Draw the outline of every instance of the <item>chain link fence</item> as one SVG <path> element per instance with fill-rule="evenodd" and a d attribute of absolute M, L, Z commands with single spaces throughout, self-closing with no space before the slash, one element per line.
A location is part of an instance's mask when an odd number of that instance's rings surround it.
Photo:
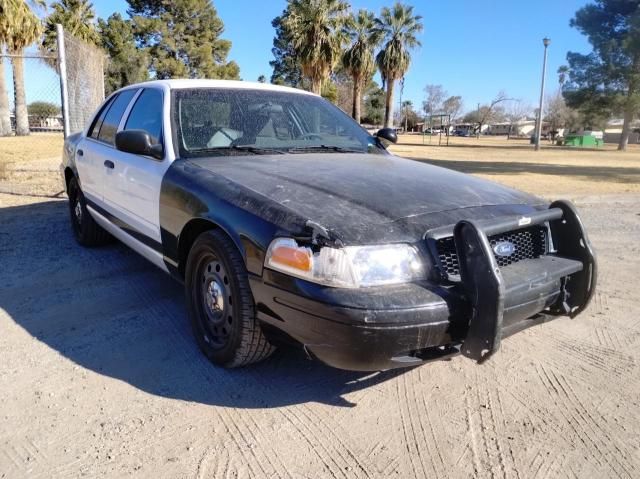
<path fill-rule="evenodd" d="M 82 130 L 96 109 L 104 99 L 105 95 L 104 82 L 104 74 L 105 56 L 101 50 L 96 47 L 77 39 L 67 32 L 64 32 L 64 57 L 66 69 L 66 79 L 68 106 L 65 111 L 68 117 L 69 134 Z"/>
<path fill-rule="evenodd" d="M 61 190 L 57 171 L 61 157 L 64 135 L 81 131 L 104 98 L 104 69 L 105 57 L 101 50 L 85 43 L 64 32 L 57 43 L 61 48 L 52 55 L 44 54 L 32 48 L 19 56 L 0 51 L 0 193 L 6 193 L 36 196 L 49 196 Z"/>

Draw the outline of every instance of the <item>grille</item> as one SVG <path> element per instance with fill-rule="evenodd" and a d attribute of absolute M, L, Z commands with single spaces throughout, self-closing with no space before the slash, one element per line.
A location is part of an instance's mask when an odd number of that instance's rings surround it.
<path fill-rule="evenodd" d="M 537 258 L 547 253 L 547 229 L 543 226 L 534 226 L 531 227 L 512 231 L 488 237 L 492 249 L 498 243 L 506 241 L 512 243 L 515 247 L 514 253 L 509 256 L 500 256 L 493 254 L 499 267 L 505 267 L 522 260 Z M 446 237 L 436 241 L 436 246 L 440 264 L 442 270 L 447 276 L 460 275 L 459 263 L 455 243 L 453 237 Z"/>

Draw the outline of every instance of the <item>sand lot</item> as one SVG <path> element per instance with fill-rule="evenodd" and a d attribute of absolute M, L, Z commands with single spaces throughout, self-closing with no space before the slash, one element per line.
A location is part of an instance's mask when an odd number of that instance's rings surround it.
<path fill-rule="evenodd" d="M 458 140 L 448 148 L 421 145 L 422 137 L 403 137 L 395 153 L 472 173 L 552 198 L 565 197 L 576 201 L 599 255 L 600 275 L 597 295 L 588 310 L 575 320 L 561 319 L 506 339 L 496 356 L 481 367 L 461 357 L 412 369 L 369 374 L 339 371 L 308 361 L 296 351 L 280 351 L 265 364 L 230 371 L 214 368 L 199 352 L 188 327 L 181 286 L 121 244 L 84 250 L 73 241 L 57 173 L 60 138 L 32 139 L 30 147 L 15 139 L 0 139 L 0 478 L 34 477 L 289 478 L 413 477 L 640 478 L 640 295 L 637 288 L 640 263 L 640 149 L 633 147 L 629 152 L 546 149 L 536 154 L 523 142 L 487 138 Z"/>

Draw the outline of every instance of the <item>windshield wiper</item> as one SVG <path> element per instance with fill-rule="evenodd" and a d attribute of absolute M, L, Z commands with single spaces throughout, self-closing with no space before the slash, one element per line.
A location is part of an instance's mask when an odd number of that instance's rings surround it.
<path fill-rule="evenodd" d="M 244 145 L 230 145 L 232 146 L 203 148 L 204 149 L 193 150 L 194 153 L 221 152 L 227 152 L 231 151 L 238 152 L 246 152 L 255 154 L 260 155 L 279 154 L 283 154 L 285 152 L 281 149 L 269 148 L 263 148 L 254 146 Z"/>
<path fill-rule="evenodd" d="M 286 151 L 289 153 L 300 153 L 318 151 L 330 151 L 344 153 L 366 153 L 366 151 L 362 150 L 347 148 L 331 145 L 307 145 L 309 146 L 304 146 L 289 148 Z"/>

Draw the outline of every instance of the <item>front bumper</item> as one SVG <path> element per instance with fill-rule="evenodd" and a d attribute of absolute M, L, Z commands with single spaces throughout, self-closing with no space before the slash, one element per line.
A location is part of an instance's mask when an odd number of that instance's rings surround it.
<path fill-rule="evenodd" d="M 480 223 L 461 221 L 455 227 L 454 234 L 461 266 L 461 283 L 447 287 L 434 285 L 428 282 L 354 290 L 324 287 L 266 269 L 262 278 L 250 278 L 259 320 L 268 336 L 278 339 L 285 337 L 303 345 L 307 353 L 329 365 L 343 369 L 371 371 L 416 365 L 433 360 L 445 359 L 460 353 L 479 362 L 484 361 L 499 348 L 501 339 L 529 327 L 564 315 L 573 317 L 585 308 L 594 292 L 596 277 L 595 257 L 581 222 L 573 206 L 567 202 L 556 202 L 547 210 L 527 217 Z M 501 270 L 497 265 L 487 236 L 521 227 L 524 221 L 527 225 L 549 223 L 556 252 L 536 259 L 520 261 Z"/>

